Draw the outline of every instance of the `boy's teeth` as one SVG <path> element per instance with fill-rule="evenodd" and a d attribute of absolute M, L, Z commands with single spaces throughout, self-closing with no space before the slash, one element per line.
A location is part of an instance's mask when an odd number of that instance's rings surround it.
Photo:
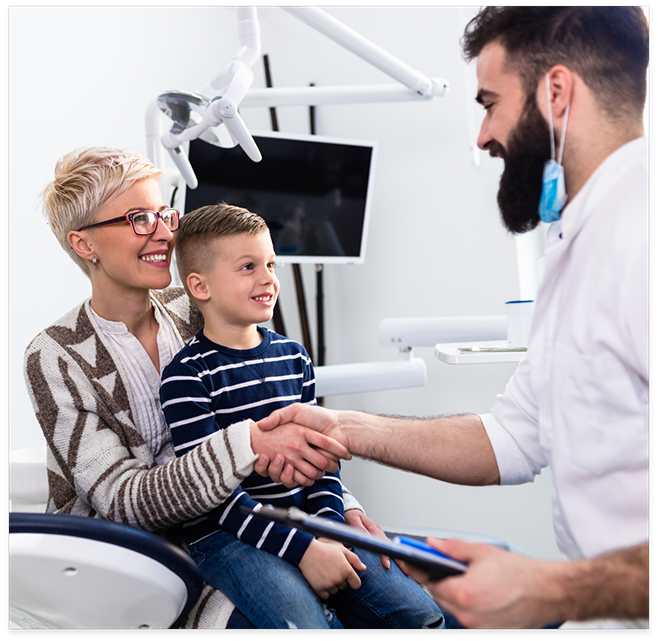
<path fill-rule="evenodd" d="M 164 262 L 166 259 L 166 254 L 162 254 L 164 255 L 153 255 L 141 256 L 141 259 L 147 262 Z"/>

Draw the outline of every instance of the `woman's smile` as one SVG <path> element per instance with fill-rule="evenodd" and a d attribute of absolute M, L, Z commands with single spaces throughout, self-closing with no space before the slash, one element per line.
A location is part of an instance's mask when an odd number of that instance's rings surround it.
<path fill-rule="evenodd" d="M 143 254 L 139 256 L 140 260 L 159 268 L 169 268 L 168 250 L 158 250 L 149 253 Z"/>

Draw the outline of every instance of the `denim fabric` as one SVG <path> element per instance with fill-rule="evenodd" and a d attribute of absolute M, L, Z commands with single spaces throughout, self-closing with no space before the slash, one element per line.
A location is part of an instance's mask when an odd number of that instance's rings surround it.
<path fill-rule="evenodd" d="M 205 581 L 221 590 L 228 596 L 242 615 L 258 629 L 377 628 L 410 629 L 427 627 L 432 628 L 445 628 L 443 613 L 431 597 L 393 563 L 390 570 L 383 569 L 380 555 L 361 550 L 354 550 L 368 568 L 359 574 L 363 585 L 358 589 L 345 588 L 323 603 L 309 586 L 300 570 L 282 559 L 237 540 L 232 534 L 221 531 L 189 547 L 190 552 L 201 571 Z M 231 626 L 245 627 L 238 615 Z"/>

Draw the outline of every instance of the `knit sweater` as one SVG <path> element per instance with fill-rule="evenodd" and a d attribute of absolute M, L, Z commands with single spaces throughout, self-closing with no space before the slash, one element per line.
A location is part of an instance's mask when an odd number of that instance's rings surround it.
<path fill-rule="evenodd" d="M 188 454 L 164 465 L 158 465 L 140 433 L 134 399 L 119 357 L 95 323 L 87 300 L 38 335 L 29 345 L 25 354 L 25 374 L 28 391 L 47 444 L 47 466 L 49 490 L 47 512 L 88 516 L 116 521 L 154 532 L 178 542 L 178 525 L 208 512 L 223 503 L 251 472 L 256 458 L 251 448 L 247 421 L 238 423 L 214 435 Z M 179 335 L 181 348 L 202 326 L 202 318 L 181 287 L 151 293 L 152 304 L 173 320 Z M 220 592 L 206 585 L 203 594 L 183 627 L 224 628 L 233 609 L 232 603 Z M 360 507 L 353 498 L 346 492 L 346 509 Z"/>

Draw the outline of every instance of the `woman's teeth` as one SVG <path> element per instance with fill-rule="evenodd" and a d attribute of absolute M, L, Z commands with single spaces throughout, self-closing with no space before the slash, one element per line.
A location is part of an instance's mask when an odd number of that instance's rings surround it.
<path fill-rule="evenodd" d="M 267 302 L 271 300 L 273 296 L 269 295 L 264 295 L 266 296 L 259 296 L 255 297 L 255 300 L 261 302 Z"/>
<path fill-rule="evenodd" d="M 143 260 L 147 262 L 165 262 L 166 260 L 166 254 L 161 254 L 163 255 L 150 255 L 140 256 L 141 260 Z"/>

